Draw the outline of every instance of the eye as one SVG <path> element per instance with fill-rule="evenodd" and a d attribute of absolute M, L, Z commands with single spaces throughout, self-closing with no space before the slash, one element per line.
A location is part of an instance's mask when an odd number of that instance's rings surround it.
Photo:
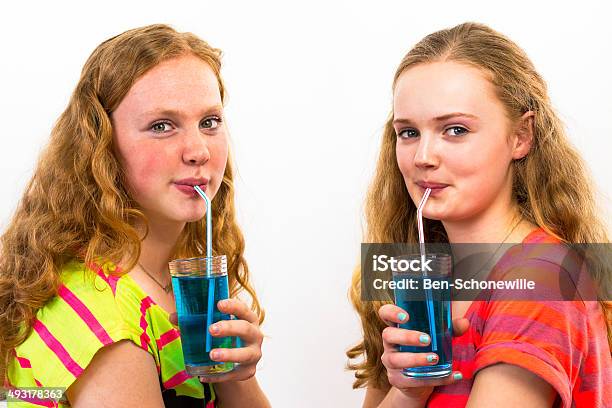
<path fill-rule="evenodd" d="M 461 126 L 454 126 L 447 128 L 445 131 L 445 133 L 451 131 L 450 136 L 460 136 L 467 133 L 468 131 L 467 129 Z"/>
<path fill-rule="evenodd" d="M 171 130 L 171 123 L 167 121 L 159 121 L 161 122 L 156 122 L 151 125 L 151 129 L 153 132 L 160 133 L 166 132 Z"/>
<path fill-rule="evenodd" d="M 201 127 L 208 129 L 215 129 L 219 127 L 221 122 L 222 122 L 221 118 L 216 116 L 212 116 L 214 117 L 209 117 L 204 119 L 201 123 Z"/>
<path fill-rule="evenodd" d="M 404 139 L 414 138 L 419 136 L 418 131 L 418 130 L 411 128 L 406 128 L 408 129 L 399 130 L 401 131 L 397 132 L 397 137 Z"/>

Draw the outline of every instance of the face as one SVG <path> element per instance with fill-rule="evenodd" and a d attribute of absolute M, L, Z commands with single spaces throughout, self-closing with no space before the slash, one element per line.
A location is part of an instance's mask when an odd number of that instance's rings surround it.
<path fill-rule="evenodd" d="M 465 220 L 477 215 L 486 209 L 510 198 L 512 176 L 510 168 L 511 159 L 520 157 L 523 152 L 515 144 L 512 138 L 512 122 L 507 116 L 505 108 L 495 95 L 493 86 L 481 70 L 467 65 L 451 62 L 438 62 L 413 66 L 400 75 L 394 91 L 394 127 L 397 135 L 396 146 L 396 158 L 411 198 L 417 206 L 427 187 L 432 187 L 432 192 L 422 213 L 426 218 L 447 221 Z"/>
<path fill-rule="evenodd" d="M 190 55 L 168 60 L 156 66 L 137 80 L 111 116 L 113 127 L 116 152 L 125 171 L 129 188 L 133 198 L 139 203 L 150 222 L 171 222 L 181 223 L 199 220 L 205 215 L 205 201 L 193 190 L 193 185 L 199 185 L 211 200 L 220 187 L 228 156 L 228 145 L 226 128 L 223 121 L 223 108 L 217 78 L 209 65 L 198 58 Z"/>

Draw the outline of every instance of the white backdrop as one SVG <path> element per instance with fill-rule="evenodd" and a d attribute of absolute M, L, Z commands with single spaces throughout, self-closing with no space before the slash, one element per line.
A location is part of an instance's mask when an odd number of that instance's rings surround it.
<path fill-rule="evenodd" d="M 158 22 L 169 23 L 180 31 L 192 31 L 224 51 L 224 78 L 230 94 L 226 111 L 239 175 L 237 183 L 237 206 L 247 243 L 247 255 L 260 299 L 266 310 L 264 354 L 257 377 L 275 407 L 360 407 L 364 392 L 351 390 L 352 374 L 345 370 L 345 350 L 360 338 L 360 325 L 347 300 L 347 291 L 361 241 L 361 210 L 365 190 L 373 169 L 382 125 L 390 108 L 392 76 L 402 56 L 425 34 L 466 21 L 481 21 L 506 34 L 525 49 L 548 83 L 553 102 L 568 126 L 573 141 L 590 166 L 609 217 L 611 190 L 609 155 L 612 150 L 612 81 L 610 71 L 611 8 L 606 2 L 584 1 L 571 7 L 555 4 L 553 9 L 533 1 L 506 2 L 503 8 L 494 2 L 486 1 L 434 3 L 397 1 L 371 2 L 340 1 L 317 5 L 312 2 L 228 2 L 194 1 L 172 5 L 167 1 L 130 2 L 104 1 L 101 9 L 52 1 L 39 5 L 2 5 L 0 32 L 2 51 L 0 67 L 1 168 L 0 231 L 7 225 L 55 119 L 65 107 L 87 57 L 100 42 L 127 29 Z"/>

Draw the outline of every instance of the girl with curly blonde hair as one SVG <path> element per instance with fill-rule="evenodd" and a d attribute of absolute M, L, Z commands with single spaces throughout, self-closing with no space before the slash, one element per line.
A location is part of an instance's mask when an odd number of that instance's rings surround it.
<path fill-rule="evenodd" d="M 212 407 L 219 402 L 225 407 L 268 407 L 268 403 L 253 374 L 261 355 L 263 313 L 251 283 L 244 255 L 244 239 L 235 217 L 233 175 L 223 108 L 225 90 L 220 74 L 222 53 L 191 33 L 180 33 L 165 25 L 152 25 L 127 31 L 98 45 L 87 61 L 66 110 L 61 114 L 16 211 L 1 240 L 0 269 L 0 375 L 8 389 L 31 387 L 65 387 L 67 399 L 58 406 L 175 406 Z M 174 300 L 169 284 L 168 262 L 173 259 L 203 256 L 205 202 L 191 191 L 198 184 L 212 200 L 213 238 L 215 254 L 226 254 L 231 299 L 218 303 L 219 311 L 236 316 L 236 320 L 224 321 L 210 327 L 212 336 L 238 336 L 245 342 L 241 348 L 211 350 L 212 360 L 240 362 L 238 369 L 204 383 L 186 373 L 176 321 Z M 235 297 L 245 291 L 251 299 L 250 307 Z M 29 400 L 31 406 L 54 406 L 51 401 Z"/>

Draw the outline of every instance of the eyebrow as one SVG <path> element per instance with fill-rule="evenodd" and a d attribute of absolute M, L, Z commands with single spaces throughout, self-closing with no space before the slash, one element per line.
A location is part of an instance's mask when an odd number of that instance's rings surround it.
<path fill-rule="evenodd" d="M 173 109 L 153 109 L 146 111 L 139 115 L 141 117 L 152 115 L 160 116 L 179 117 L 183 116 L 184 114 L 182 111 Z M 224 106 L 220 105 L 216 105 L 209 108 L 205 109 L 201 115 L 204 116 L 222 111 Z"/>
<path fill-rule="evenodd" d="M 474 119 L 480 119 L 476 116 L 471 114 L 458 112 L 454 112 L 447 114 L 443 115 L 433 118 L 432 121 L 436 122 L 440 122 L 456 117 L 466 117 Z M 398 118 L 393 120 L 393 124 L 412 124 L 414 123 L 411 119 L 407 118 Z"/>

